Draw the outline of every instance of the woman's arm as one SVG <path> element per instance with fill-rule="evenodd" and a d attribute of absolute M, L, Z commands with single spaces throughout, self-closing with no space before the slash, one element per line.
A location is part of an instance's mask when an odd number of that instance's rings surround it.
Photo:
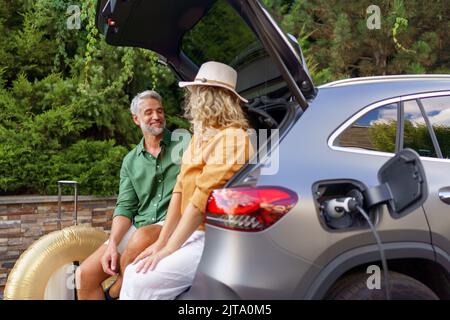
<path fill-rule="evenodd" d="M 184 212 L 175 230 L 169 239 L 165 247 L 170 253 L 172 253 L 180 248 L 201 224 L 204 216 L 203 212 L 190 203 L 189 203 Z"/>
<path fill-rule="evenodd" d="M 174 231 L 177 225 L 180 220 L 181 214 L 181 192 L 177 192 L 172 194 L 171 200 L 169 204 L 167 216 L 158 239 L 161 243 L 166 244 L 168 240 Z"/>
<path fill-rule="evenodd" d="M 181 192 L 174 192 L 170 201 L 166 218 L 159 236 L 157 241 L 145 249 L 137 256 L 133 262 L 134 264 L 158 251 L 165 246 L 168 240 L 174 231 L 180 219 L 181 215 Z"/>
<path fill-rule="evenodd" d="M 179 221 L 179 222 L 174 231 L 171 235 L 166 245 L 158 250 L 159 249 L 154 250 L 151 255 L 141 262 L 136 268 L 137 273 L 141 272 L 145 273 L 149 270 L 153 270 L 161 260 L 180 248 L 199 226 L 203 220 L 203 213 L 193 205 L 189 203 Z"/>

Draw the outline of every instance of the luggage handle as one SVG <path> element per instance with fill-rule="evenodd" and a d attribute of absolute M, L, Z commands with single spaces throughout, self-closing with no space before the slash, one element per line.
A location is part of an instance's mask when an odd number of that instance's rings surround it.
<path fill-rule="evenodd" d="M 77 212 L 78 192 L 78 182 L 76 181 L 64 180 L 59 180 L 58 183 L 58 225 L 60 230 L 61 228 L 61 212 L 62 192 L 62 187 L 65 185 L 69 186 L 74 188 L 74 209 L 72 217 L 73 223 L 73 225 L 77 225 Z"/>

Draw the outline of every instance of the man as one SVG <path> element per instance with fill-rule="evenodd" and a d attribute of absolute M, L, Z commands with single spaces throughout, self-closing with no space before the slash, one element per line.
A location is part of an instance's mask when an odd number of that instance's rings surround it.
<path fill-rule="evenodd" d="M 134 260 L 141 251 L 158 239 L 162 224 L 165 218 L 172 192 L 179 170 L 179 165 L 174 163 L 171 158 L 172 151 L 177 143 L 171 141 L 171 133 L 165 127 L 165 118 L 161 96 L 154 91 L 144 91 L 136 96 L 133 100 L 130 108 L 134 122 L 141 128 L 143 135 L 141 142 L 124 157 L 120 174 L 120 184 L 118 200 L 114 213 L 110 237 L 107 242 L 86 259 L 76 271 L 77 293 L 79 299 L 114 299 L 119 296 L 122 279 L 122 273 L 126 266 Z M 113 275 L 118 275 L 116 282 L 109 288 L 103 292 L 101 284 L 106 279 Z"/>

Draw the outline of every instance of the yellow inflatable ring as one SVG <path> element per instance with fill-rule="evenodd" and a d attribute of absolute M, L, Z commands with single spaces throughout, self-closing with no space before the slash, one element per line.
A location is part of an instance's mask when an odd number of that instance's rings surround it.
<path fill-rule="evenodd" d="M 4 300 L 43 300 L 45 297 L 46 287 L 53 273 L 67 264 L 76 261 L 82 261 L 95 251 L 109 237 L 106 233 L 91 227 L 81 226 L 73 226 L 47 234 L 32 244 L 20 257 L 16 262 L 10 273 L 5 287 L 4 296 Z"/>

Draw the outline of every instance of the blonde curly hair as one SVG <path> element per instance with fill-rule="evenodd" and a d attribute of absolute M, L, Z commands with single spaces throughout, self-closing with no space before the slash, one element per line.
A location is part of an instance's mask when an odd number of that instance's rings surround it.
<path fill-rule="evenodd" d="M 239 127 L 246 131 L 249 127 L 249 123 L 240 104 L 240 99 L 226 89 L 219 87 L 197 85 L 188 87 L 185 106 L 185 116 L 191 123 L 193 132 L 201 134 L 209 128 L 221 129 L 228 127 Z"/>

